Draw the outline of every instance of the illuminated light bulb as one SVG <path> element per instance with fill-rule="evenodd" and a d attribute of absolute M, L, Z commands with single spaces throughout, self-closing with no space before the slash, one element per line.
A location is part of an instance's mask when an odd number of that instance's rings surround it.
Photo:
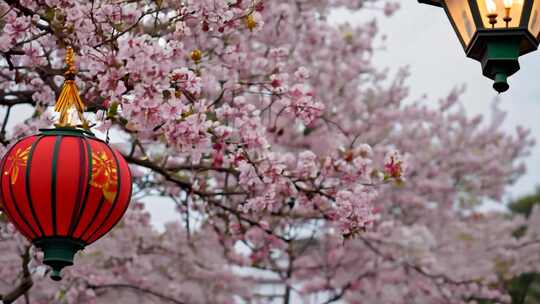
<path fill-rule="evenodd" d="M 491 24 L 492 28 L 495 28 L 495 24 L 497 23 L 497 17 L 498 17 L 496 4 L 495 4 L 494 0 L 486 0 L 486 5 L 488 12 L 487 17 L 489 21 L 489 24 Z"/>
<path fill-rule="evenodd" d="M 486 6 L 489 14 L 496 14 L 497 6 L 496 8 L 496 3 L 492 0 L 486 0 Z M 505 0 L 506 3 L 507 0 Z"/>
<path fill-rule="evenodd" d="M 510 15 L 511 9 L 513 5 L 513 0 L 503 0 L 505 11 L 505 16 L 503 19 L 506 24 L 507 29 L 509 27 L 509 23 L 512 21 L 512 17 Z"/>

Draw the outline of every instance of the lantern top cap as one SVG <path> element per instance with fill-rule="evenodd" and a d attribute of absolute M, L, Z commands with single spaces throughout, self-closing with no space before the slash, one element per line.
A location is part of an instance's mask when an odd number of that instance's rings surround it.
<path fill-rule="evenodd" d="M 89 125 L 83 115 L 85 106 L 81 98 L 75 80 L 76 70 L 74 49 L 71 47 L 67 47 L 65 61 L 66 64 L 65 79 L 61 92 L 56 102 L 54 111 L 61 113 L 55 126 L 63 128 L 70 127 L 81 127 L 87 130 L 89 129 Z M 77 112 L 78 117 L 82 125 L 78 126 L 71 125 L 71 118 L 73 109 L 74 107 Z"/>
<path fill-rule="evenodd" d="M 49 129 L 45 128 L 39 129 L 41 135 L 50 135 L 55 136 L 59 135 L 74 136 L 79 137 L 92 138 L 98 140 L 94 133 L 89 130 L 82 129 L 78 128 L 68 127 L 54 127 L 56 128 L 51 128 Z"/>

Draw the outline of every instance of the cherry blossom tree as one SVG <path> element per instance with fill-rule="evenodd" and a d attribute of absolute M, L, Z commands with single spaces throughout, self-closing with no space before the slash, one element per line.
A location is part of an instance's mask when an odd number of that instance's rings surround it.
<path fill-rule="evenodd" d="M 66 46 L 73 46 L 78 56 L 78 84 L 94 131 L 120 149 L 131 166 L 135 180 L 132 207 L 121 224 L 104 239 L 80 253 L 60 284 L 46 279 L 49 270 L 41 264 L 41 253 L 29 245 L 2 216 L 0 227 L 0 292 L 3 303 L 108 303 L 112 301 L 151 303 L 328 303 L 452 303 L 511 302 L 505 282 L 524 272 L 538 271 L 540 242 L 540 209 L 535 208 L 529 217 L 499 213 L 477 213 L 475 208 L 488 199 L 501 202 L 505 188 L 524 173 L 523 159 L 534 144 L 527 130 L 519 127 L 513 135 L 499 129 L 505 115 L 495 105 L 490 119 L 467 116 L 459 101 L 460 89 L 439 100 L 410 100 L 406 83 L 408 69 L 380 70 L 371 60 L 381 43 L 375 19 L 359 26 L 329 24 L 328 15 L 339 6 L 384 19 L 400 7 L 394 3 L 375 0 L 345 0 L 249 1 L 245 0 L 149 1 L 1 0 L 0 5 L 1 26 L 0 43 L 0 102 L 4 116 L 0 137 L 3 151 L 21 137 L 53 124 L 53 104 L 63 79 L 63 58 Z M 156 195 L 169 199 L 178 212 L 178 220 L 159 232 L 153 228 L 141 201 Z"/>

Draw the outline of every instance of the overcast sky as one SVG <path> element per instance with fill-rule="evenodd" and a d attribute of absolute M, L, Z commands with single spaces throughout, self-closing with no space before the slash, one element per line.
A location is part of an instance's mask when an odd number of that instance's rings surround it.
<path fill-rule="evenodd" d="M 492 103 L 497 94 L 492 88 L 492 81 L 482 76 L 480 63 L 466 57 L 462 48 L 443 10 L 439 8 L 420 4 L 415 0 L 402 0 L 400 9 L 392 18 L 379 21 L 381 33 L 388 35 L 386 43 L 387 49 L 376 54 L 376 62 L 382 67 L 388 67 L 395 70 L 398 66 L 409 65 L 412 74 L 409 80 L 412 100 L 426 93 L 433 102 L 446 94 L 456 85 L 467 84 L 467 90 L 462 100 L 467 110 L 472 114 L 484 113 L 488 114 Z M 500 96 L 500 107 L 508 113 L 504 128 L 512 132 L 518 124 L 532 130 L 534 138 L 540 143 L 540 51 L 526 55 L 520 59 L 521 70 L 509 79 L 510 90 Z M 528 172 L 518 183 L 509 189 L 509 193 L 514 197 L 534 190 L 535 186 L 540 184 L 540 146 L 536 146 L 527 161 Z M 368 14 L 354 15 L 343 10 L 333 15 L 331 20 L 355 23 L 363 19 L 374 18 Z"/>

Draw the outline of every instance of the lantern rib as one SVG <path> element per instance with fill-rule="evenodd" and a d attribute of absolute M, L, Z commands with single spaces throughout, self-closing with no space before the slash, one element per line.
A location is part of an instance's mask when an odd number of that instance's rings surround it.
<path fill-rule="evenodd" d="M 84 198 L 80 206 L 76 219 L 72 218 L 73 222 L 70 228 L 70 235 L 74 235 L 76 230 L 77 230 L 77 226 L 82 218 L 88 200 L 90 189 L 90 184 L 92 177 L 93 164 L 92 163 L 92 149 L 90 143 L 84 137 L 83 139 L 86 145 L 87 150 L 88 166 L 88 177 L 87 177 L 85 193 Z"/>
<path fill-rule="evenodd" d="M 37 140 L 33 142 L 30 150 L 27 162 L 25 180 L 25 191 L 27 199 L 31 212 L 33 218 L 38 228 L 41 233 L 41 237 L 45 236 L 44 230 L 40 222 L 33 204 L 33 202 L 30 190 L 31 189 L 30 184 L 30 180 L 31 166 L 33 158 L 33 155 L 38 145 L 45 136 L 39 136 Z"/>
<path fill-rule="evenodd" d="M 62 136 L 56 136 L 55 142 L 53 150 L 52 168 L 51 179 L 51 205 L 52 223 L 53 235 L 56 236 L 58 235 L 57 222 L 57 197 L 56 193 L 57 183 L 57 176 L 58 160 L 60 152 L 60 147 L 62 140 Z"/>
<path fill-rule="evenodd" d="M 115 218 L 113 222 L 117 222 L 127 210 L 129 206 L 129 204 L 125 204 L 123 210 L 119 213 L 120 215 L 120 217 Z M 111 231 L 115 226 L 114 223 L 113 225 L 109 225 L 109 227 L 103 233 L 103 235 L 105 235 Z M 131 172 L 128 165 L 126 164 L 127 173 L 131 182 L 132 178 Z M 133 187 L 129 187 L 129 192 L 127 197 L 131 197 L 133 192 Z M 92 237 L 88 240 L 91 242 L 92 241 Z"/>
<path fill-rule="evenodd" d="M 6 213 L 7 217 L 13 222 L 15 222 L 11 215 L 10 211 L 11 207 L 7 202 L 6 195 L 3 190 L 3 185 L 0 184 L 0 191 L 1 197 Z M 15 209 L 18 215 L 26 226 L 29 228 L 28 232 L 38 238 L 38 235 L 30 224 L 22 215 L 22 214 L 15 203 L 13 203 Z M 6 155 L 10 155 L 14 148 L 23 140 L 19 140 L 16 144 L 11 147 L 7 152 Z M 12 185 L 8 186 L 10 197 L 12 202 L 14 202 L 14 195 L 11 187 Z M 4 172 L 4 169 L 7 159 L 8 158 L 4 157 L 1 164 L 1 172 Z"/>
<path fill-rule="evenodd" d="M 81 201 L 85 199 L 84 197 L 88 197 L 89 180 L 85 181 L 85 174 L 79 174 L 79 180 L 78 187 L 73 210 L 72 209 L 71 221 L 68 230 L 68 235 L 73 235 L 76 225 L 77 221 L 74 220 L 78 215 L 78 213 L 81 208 Z M 84 153 L 86 148 L 89 149 L 89 147 L 86 147 L 88 144 L 84 137 L 78 137 L 79 147 L 79 166 L 82 168 L 89 161 L 86 159 L 90 159 L 90 163 L 89 166 L 91 166 L 91 159 Z M 85 185 L 86 185 L 85 193 L 83 194 L 82 190 L 84 189 Z M 86 174 L 87 177 L 90 174 Z"/>
<path fill-rule="evenodd" d="M 39 237 L 39 235 L 34 229 L 27 219 L 24 217 L 22 212 L 19 207 L 16 203 L 13 203 L 15 209 L 19 217 L 20 217 L 24 224 L 28 226 L 30 232 L 34 234 L 36 236 L 34 237 Z M 9 185 L 9 194 L 12 202 L 16 202 L 15 196 L 14 194 L 12 185 Z"/>
<path fill-rule="evenodd" d="M 83 229 L 81 235 L 80 233 L 80 237 L 82 240 L 86 240 L 86 238 L 84 237 L 88 231 L 91 227 L 93 223 L 97 218 L 97 217 L 100 213 L 106 200 L 104 195 L 102 194 L 101 198 L 99 202 L 98 206 L 94 212 L 91 219 L 87 224 L 85 228 L 86 229 Z"/>
<path fill-rule="evenodd" d="M 85 236 L 88 232 L 97 218 L 98 215 L 100 214 L 107 199 L 104 193 L 104 189 L 100 189 L 102 190 L 101 196 L 102 195 L 98 206 L 95 211 L 91 219 L 88 223 L 83 231 L 80 236 L 81 239 L 86 240 Z M 110 151 L 114 157 L 114 154 L 112 150 L 107 144 L 107 148 L 108 146 Z M 111 205 L 109 211 L 112 210 L 114 205 Z M 118 196 L 117 194 L 115 197 L 115 201 Z M 106 178 L 111 178 L 110 176 Z"/>
<path fill-rule="evenodd" d="M 115 198 L 113 202 L 111 202 L 111 205 L 107 214 L 103 220 L 93 232 L 89 235 L 87 240 L 89 241 L 93 238 L 95 234 L 99 232 L 108 221 L 110 217 L 111 217 L 114 210 L 114 207 L 117 203 L 119 195 L 118 191 L 115 196 Z M 116 155 L 113 150 L 107 145 L 108 148 L 111 153 L 112 154 L 115 161 L 117 173 L 117 189 L 121 189 L 122 184 L 121 183 L 120 167 L 120 163 Z M 80 237 L 84 238 L 84 234 Z"/>

